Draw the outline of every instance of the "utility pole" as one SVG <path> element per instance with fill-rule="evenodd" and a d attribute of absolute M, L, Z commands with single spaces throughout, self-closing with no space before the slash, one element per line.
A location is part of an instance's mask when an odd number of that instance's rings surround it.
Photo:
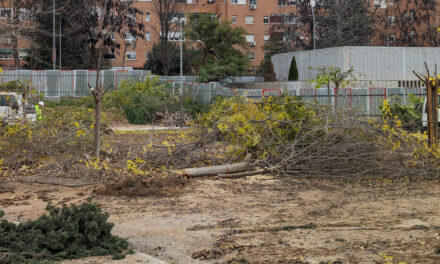
<path fill-rule="evenodd" d="M 52 56 L 53 66 L 53 70 L 56 70 L 56 28 L 55 11 L 55 0 L 52 0 L 53 16 L 53 39 Z"/>
<path fill-rule="evenodd" d="M 313 48 L 315 51 L 316 47 L 316 30 L 315 26 L 316 24 L 314 12 L 315 0 L 310 0 L 311 12 L 312 12 L 313 24 Z"/>
<path fill-rule="evenodd" d="M 62 69 L 62 65 L 61 61 L 62 57 L 61 54 L 62 56 L 62 32 L 61 25 L 62 27 L 61 20 L 61 16 L 60 14 L 59 30 L 59 67 L 60 71 Z"/>

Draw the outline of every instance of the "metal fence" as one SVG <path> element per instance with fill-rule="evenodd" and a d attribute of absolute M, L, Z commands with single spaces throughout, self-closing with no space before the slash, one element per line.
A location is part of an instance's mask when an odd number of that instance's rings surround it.
<path fill-rule="evenodd" d="M 90 95 L 89 85 L 94 86 L 97 76 L 97 72 L 92 70 L 71 70 L 67 71 L 49 70 L 42 71 L 38 70 L 12 70 L 4 71 L 0 76 L 0 80 L 1 84 L 15 80 L 29 80 L 39 92 L 44 92 L 46 99 L 56 99 L 62 97 L 82 97 Z M 327 88 L 321 88 L 317 89 L 311 88 L 257 89 L 238 89 L 225 87 L 219 83 L 215 82 L 207 83 L 196 83 L 193 76 L 186 76 L 183 85 L 183 89 L 186 96 L 190 96 L 196 102 L 203 104 L 211 104 L 216 97 L 221 97 L 244 96 L 255 99 L 260 99 L 266 96 L 275 96 L 283 94 L 287 94 L 299 97 L 304 101 L 325 104 L 335 104 L 335 89 L 331 89 L 329 95 Z M 367 115 L 380 115 L 380 106 L 384 100 L 393 96 L 398 96 L 403 104 L 407 104 L 409 94 L 425 97 L 425 91 L 424 87 L 404 88 L 380 87 L 371 87 L 367 88 L 339 88 L 338 103 L 339 108 L 349 108 L 356 109 Z M 150 71 L 136 70 L 103 70 L 101 73 L 101 81 L 105 87 L 110 87 L 113 89 L 118 89 L 122 82 L 130 80 L 135 81 L 142 81 L 149 75 Z M 162 76 L 158 79 L 163 83 L 169 83 L 171 88 L 170 91 L 174 94 L 178 94 L 180 85 L 180 76 Z M 241 77 L 240 81 L 245 82 L 255 80 L 255 77 Z"/>
<path fill-rule="evenodd" d="M 308 89 L 238 89 L 223 87 L 217 83 L 211 83 L 207 84 L 187 84 L 184 88 L 187 94 L 193 96 L 193 100 L 203 104 L 209 104 L 217 97 L 245 96 L 251 98 L 259 100 L 266 96 L 276 96 L 284 94 L 300 97 L 303 101 L 324 104 L 335 104 L 335 89 L 331 89 L 329 96 L 327 88 L 322 88 L 316 89 L 312 88 Z M 338 107 L 355 109 L 366 115 L 373 116 L 380 115 L 380 107 L 385 99 L 393 97 L 398 97 L 403 104 L 409 104 L 408 96 L 411 94 L 421 97 L 425 97 L 426 93 L 423 87 L 408 88 L 376 87 L 370 87 L 368 88 L 340 88 L 338 94 Z"/>
<path fill-rule="evenodd" d="M 10 81 L 17 80 L 23 80 L 30 81 L 37 91 L 43 93 L 47 99 L 63 97 L 83 97 L 89 95 L 90 95 L 89 83 L 92 87 L 95 86 L 97 75 L 97 71 L 93 70 L 11 70 L 3 72 L 0 76 L 0 83 L 3 84 Z M 104 85 L 104 87 L 110 87 L 113 89 L 117 89 L 122 82 L 128 80 L 139 81 L 143 80 L 151 71 L 137 70 L 102 70 L 100 76 L 101 81 Z"/>

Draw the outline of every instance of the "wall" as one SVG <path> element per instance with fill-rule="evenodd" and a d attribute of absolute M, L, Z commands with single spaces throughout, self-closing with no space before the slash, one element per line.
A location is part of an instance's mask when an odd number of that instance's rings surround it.
<path fill-rule="evenodd" d="M 292 57 L 295 56 L 299 73 L 299 81 L 306 81 L 316 77 L 316 70 L 309 70 L 309 67 L 335 66 L 347 70 L 353 67 L 356 74 L 363 74 L 360 76 L 357 75 L 357 79 L 363 81 L 373 81 L 372 85 L 376 85 L 379 83 L 393 83 L 406 80 L 417 80 L 416 76 L 411 72 L 414 70 L 421 73 L 426 73 L 424 62 L 427 62 L 431 72 L 434 72 L 435 63 L 440 61 L 440 48 L 428 47 L 338 47 L 334 48 L 322 49 L 314 51 L 303 51 L 279 54 L 272 56 L 272 60 L 278 81 L 286 81 L 288 78 L 288 73 Z"/>

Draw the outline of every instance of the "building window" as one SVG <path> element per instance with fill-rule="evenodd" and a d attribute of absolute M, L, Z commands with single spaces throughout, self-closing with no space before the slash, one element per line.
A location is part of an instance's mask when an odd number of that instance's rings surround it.
<path fill-rule="evenodd" d="M 150 21 L 151 16 L 150 18 L 150 12 L 147 12 L 145 16 L 145 20 L 148 21 Z"/>
<path fill-rule="evenodd" d="M 263 20 L 264 25 L 265 24 L 269 24 L 269 17 L 264 17 Z"/>
<path fill-rule="evenodd" d="M 146 41 L 151 41 L 151 35 L 148 31 L 147 33 L 146 31 L 145 36 Z"/>
<path fill-rule="evenodd" d="M 235 24 L 236 22 L 236 15 L 232 15 L 232 23 Z"/>
<path fill-rule="evenodd" d="M 0 53 L 0 60 L 11 60 L 12 58 L 12 53 Z"/>
<path fill-rule="evenodd" d="M 254 16 L 245 16 L 245 24 L 254 24 Z"/>
<path fill-rule="evenodd" d="M 390 25 L 394 25 L 395 23 L 395 16 L 388 16 L 387 20 L 388 18 L 388 24 Z"/>
<path fill-rule="evenodd" d="M 266 34 L 264 36 L 264 42 L 269 41 L 269 36 L 270 35 Z"/>
<path fill-rule="evenodd" d="M 244 36 L 246 37 L 246 42 L 250 43 L 254 42 L 254 35 L 248 35 Z"/>
<path fill-rule="evenodd" d="M 131 43 L 137 39 L 132 35 L 130 35 L 132 34 L 128 32 L 126 33 L 125 34 L 125 40 L 126 44 L 127 44 Z"/>
<path fill-rule="evenodd" d="M 171 41 L 180 41 L 180 35 L 181 35 L 180 31 L 176 31 L 178 32 L 169 32 L 168 35 L 168 40 Z M 184 41 L 184 37 L 183 35 L 183 39 Z"/>
<path fill-rule="evenodd" d="M 234 4 L 246 4 L 246 0 L 230 0 L 231 2 L 229 3 Z"/>
<path fill-rule="evenodd" d="M 127 52 L 126 55 L 126 59 L 129 60 L 136 60 L 136 52 Z"/>
<path fill-rule="evenodd" d="M 396 38 L 395 34 L 388 34 L 387 37 L 387 44 L 390 45 L 394 44 L 396 40 Z"/>
<path fill-rule="evenodd" d="M 151 53 L 147 51 L 146 54 L 146 60 L 150 60 L 151 56 Z"/>
<path fill-rule="evenodd" d="M 180 21 L 180 19 L 184 19 L 185 17 L 185 13 L 184 13 L 178 12 L 180 13 L 171 13 L 171 14 L 170 18 L 171 16 L 170 23 L 174 18 L 178 18 Z"/>
<path fill-rule="evenodd" d="M 12 17 L 12 10 L 13 12 L 12 8 L 0 8 L 0 19 L 5 19 L 9 17 Z"/>
<path fill-rule="evenodd" d="M 250 60 L 254 60 L 254 52 L 247 52 L 247 58 Z"/>
<path fill-rule="evenodd" d="M 416 30 L 415 29 L 411 29 L 410 33 L 410 37 L 413 38 L 417 37 L 416 36 Z"/>
<path fill-rule="evenodd" d="M 287 0 L 278 0 L 278 5 L 281 6 L 286 6 L 287 4 Z"/>
<path fill-rule="evenodd" d="M 22 20 L 27 20 L 31 19 L 31 15 L 30 14 L 29 9 L 25 8 L 20 8 L 20 12 L 19 19 Z"/>
<path fill-rule="evenodd" d="M 249 5 L 257 5 L 257 0 L 249 0 Z"/>
<path fill-rule="evenodd" d="M 375 0 L 374 2 L 374 6 L 377 8 L 386 8 L 387 6 L 387 0 Z"/>

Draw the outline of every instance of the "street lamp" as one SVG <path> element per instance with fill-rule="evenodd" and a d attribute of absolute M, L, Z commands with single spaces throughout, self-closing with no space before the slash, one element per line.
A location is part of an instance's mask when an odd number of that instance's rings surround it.
<path fill-rule="evenodd" d="M 316 31 L 315 27 L 316 21 L 315 23 L 314 7 L 316 5 L 315 0 L 310 0 L 311 12 L 312 12 L 313 24 L 313 46 L 315 51 L 316 47 Z"/>
<path fill-rule="evenodd" d="M 187 21 L 185 20 L 187 19 L 183 18 L 174 17 L 171 22 L 180 24 L 180 85 L 179 89 L 180 99 L 180 120 L 179 124 L 182 129 L 183 126 L 183 47 L 182 49 L 183 41 L 183 24 Z"/>
<path fill-rule="evenodd" d="M 55 22 L 56 24 L 55 17 L 55 0 L 53 0 L 52 3 L 53 15 L 52 13 L 53 19 L 52 18 L 53 28 L 53 36 L 52 51 L 53 69 L 54 70 L 56 70 L 56 36 L 56 27 Z"/>

